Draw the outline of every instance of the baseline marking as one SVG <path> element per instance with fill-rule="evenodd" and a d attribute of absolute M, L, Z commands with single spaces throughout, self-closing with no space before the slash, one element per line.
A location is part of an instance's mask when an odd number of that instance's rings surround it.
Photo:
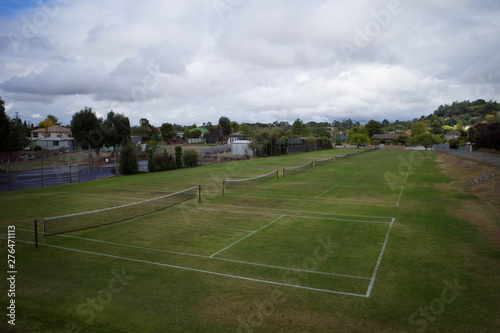
<path fill-rule="evenodd" d="M 319 274 L 324 275 L 345 277 L 358 279 L 371 280 L 371 278 L 351 275 L 318 271 L 314 271 L 302 269 L 271 265 L 249 262 L 238 260 L 217 257 L 213 257 L 202 255 L 166 250 L 145 247 L 105 241 L 88 238 L 81 237 L 61 234 L 62 235 L 55 235 L 55 236 L 78 239 L 83 240 L 100 243 L 118 246 L 140 249 L 143 250 L 180 255 L 196 257 L 207 259 L 213 259 L 215 260 L 232 262 L 250 265 L 266 267 L 278 269 L 296 271 L 314 274 Z M 20 228 L 15 228 L 18 230 L 27 232 L 34 233 L 34 231 Z"/>
<path fill-rule="evenodd" d="M 43 244 L 44 246 L 82 253 L 87 254 L 100 256 L 117 259 L 160 266 L 202 273 L 238 279 L 255 282 L 271 284 L 302 289 L 323 292 L 335 294 L 339 294 L 352 296 L 363 297 L 368 297 L 365 295 L 353 293 L 329 290 L 296 285 L 273 281 L 252 278 L 216 272 L 192 268 L 168 264 L 124 257 L 100 253 L 69 248 L 47 244 Z M 19 242 L 33 244 L 35 243 L 33 242 L 18 240 L 16 241 Z M 1 236 L 0 238 L 7 239 Z"/>

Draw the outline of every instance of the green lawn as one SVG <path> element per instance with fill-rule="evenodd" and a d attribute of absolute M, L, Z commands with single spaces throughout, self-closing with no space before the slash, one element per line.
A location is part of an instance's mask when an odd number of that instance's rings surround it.
<path fill-rule="evenodd" d="M 473 225 L 450 215 L 449 210 L 467 200 L 479 200 L 472 196 L 456 193 L 452 180 L 441 173 L 433 152 L 383 151 L 370 152 L 283 178 L 281 169 L 353 151 L 332 150 L 295 155 L 251 160 L 167 172 L 106 179 L 93 182 L 34 189 L 0 194 L 1 256 L 7 258 L 7 226 L 16 225 L 16 327 L 7 324 L 8 286 L 4 279 L 0 329 L 13 331 L 96 332 L 304 332 L 423 332 L 490 332 L 499 330 L 499 254 Z M 202 187 L 202 204 L 193 199 L 171 208 L 111 225 L 43 238 L 43 218 L 114 207 L 174 193 L 198 185 Z M 279 170 L 279 179 L 246 189 L 227 189 L 222 197 L 222 180 L 254 177 Z M 98 214 L 80 215 L 78 224 L 112 221 L 111 213 L 107 211 Z M 69 219 L 46 220 L 47 231 L 54 227 L 71 229 L 76 221 Z M 33 220 L 38 219 L 40 248 L 34 248 Z"/>

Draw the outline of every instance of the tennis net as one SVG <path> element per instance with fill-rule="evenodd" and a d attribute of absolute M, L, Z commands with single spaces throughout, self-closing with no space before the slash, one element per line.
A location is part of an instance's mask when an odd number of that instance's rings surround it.
<path fill-rule="evenodd" d="M 334 161 L 334 156 L 331 157 L 326 159 L 321 160 L 317 160 L 315 161 L 315 165 L 316 167 L 326 165 L 330 163 L 333 163 Z"/>
<path fill-rule="evenodd" d="M 274 179 L 278 179 L 278 169 L 267 174 L 261 176 L 250 178 L 245 179 L 223 180 L 222 196 L 223 194 L 224 196 L 225 190 L 230 189 L 238 189 L 256 186 L 270 181 Z"/>
<path fill-rule="evenodd" d="M 43 226 L 44 236 L 49 236 L 100 227 L 126 221 L 138 217 L 160 211 L 178 204 L 197 198 L 201 202 L 201 187 L 197 186 L 182 191 L 138 202 L 107 208 L 91 211 L 53 217 L 43 218 L 44 223 Z"/>
<path fill-rule="evenodd" d="M 335 162 L 346 159 L 350 156 L 347 156 L 350 154 L 343 154 L 345 155 L 334 156 L 335 160 Z"/>
<path fill-rule="evenodd" d="M 310 162 L 305 164 L 301 166 L 297 167 L 283 168 L 283 177 L 285 177 L 285 175 L 294 175 L 299 174 L 306 171 L 306 170 L 314 168 L 313 167 L 313 161 Z"/>

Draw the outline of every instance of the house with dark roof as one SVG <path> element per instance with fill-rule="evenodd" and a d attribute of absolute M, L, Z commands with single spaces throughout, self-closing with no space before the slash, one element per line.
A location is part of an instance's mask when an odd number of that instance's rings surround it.
<path fill-rule="evenodd" d="M 393 141 L 397 141 L 400 136 L 404 136 L 409 137 L 409 135 L 407 134 L 374 134 L 372 138 L 373 141 L 379 141 L 382 143 L 392 143 Z"/>

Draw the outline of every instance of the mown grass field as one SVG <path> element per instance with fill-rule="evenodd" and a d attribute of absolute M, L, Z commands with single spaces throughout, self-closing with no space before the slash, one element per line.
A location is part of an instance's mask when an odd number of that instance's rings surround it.
<path fill-rule="evenodd" d="M 3 280 L 0 329 L 23 332 L 297 332 L 490 332 L 499 330 L 500 254 L 473 225 L 450 214 L 450 210 L 476 197 L 455 191 L 453 180 L 443 175 L 433 152 L 375 151 L 312 169 L 298 175 L 282 177 L 282 168 L 299 166 L 310 161 L 351 152 L 346 150 L 332 150 L 296 155 L 236 162 L 153 174 L 148 174 L 0 194 L 2 238 L 6 236 L 7 225 L 16 225 L 16 327 L 7 324 L 8 284 Z M 193 199 L 171 208 L 112 225 L 43 238 L 39 231 L 41 247 L 34 249 L 33 220 L 127 204 L 183 190 L 198 185 L 202 186 L 202 204 Z M 280 178 L 255 187 L 238 190 L 228 189 L 222 197 L 222 180 L 259 176 L 278 169 Z M 7 240 L 1 238 L 1 256 L 7 258 Z"/>

